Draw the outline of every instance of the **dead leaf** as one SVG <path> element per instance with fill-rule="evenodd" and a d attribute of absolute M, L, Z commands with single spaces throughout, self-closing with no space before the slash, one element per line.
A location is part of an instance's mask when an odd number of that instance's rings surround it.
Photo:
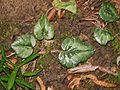
<path fill-rule="evenodd" d="M 85 75 L 81 76 L 82 78 L 87 79 L 88 78 L 92 80 L 95 84 L 105 87 L 116 87 L 116 85 L 111 83 L 99 80 L 97 78 L 95 75 L 89 74 L 90 75 Z"/>
<path fill-rule="evenodd" d="M 14 57 L 12 57 L 11 60 L 12 63 L 11 65 L 9 62 L 6 62 L 8 66 L 10 66 L 13 70 L 14 68 L 14 66 L 12 64 L 15 64 L 17 61 L 18 60 Z"/>
<path fill-rule="evenodd" d="M 103 72 L 116 76 L 118 76 L 118 74 L 111 71 L 110 70 L 103 67 L 98 66 L 100 67 L 98 69 Z"/>
<path fill-rule="evenodd" d="M 89 41 L 90 40 L 88 36 L 82 33 L 80 33 L 80 39 L 85 41 Z"/>
<path fill-rule="evenodd" d="M 43 81 L 40 77 L 38 77 L 36 78 L 41 88 L 41 90 L 46 90 L 46 88 Z"/>
<path fill-rule="evenodd" d="M 52 20 L 55 16 L 56 12 L 56 9 L 52 7 L 49 9 L 48 9 L 47 13 L 48 15 L 47 16 L 48 20 Z"/>
<path fill-rule="evenodd" d="M 79 87 L 81 78 L 77 77 L 73 77 L 72 81 L 71 78 L 72 78 L 71 75 L 70 75 L 66 78 L 70 78 L 67 80 L 71 80 L 69 84 L 68 83 L 68 88 L 73 89 L 76 87 L 78 90 Z"/>
<path fill-rule="evenodd" d="M 72 81 L 70 78 L 69 81 L 70 81 L 68 85 L 68 88 L 72 89 L 76 87 L 79 88 L 80 84 L 80 81 L 83 80 L 90 79 L 96 84 L 100 86 L 107 87 L 116 87 L 116 84 L 114 84 L 100 80 L 98 80 L 96 76 L 91 74 L 87 75 L 80 75 L 79 77 L 77 76 L 72 76 Z M 68 75 L 68 77 L 69 77 L 69 76 Z M 70 77 L 71 77 L 71 76 L 70 75 Z"/>
<path fill-rule="evenodd" d="M 115 73 L 119 72 L 118 71 L 116 66 L 112 66 L 114 67 L 111 67 L 111 71 Z"/>
<path fill-rule="evenodd" d="M 21 72 L 22 74 L 25 73 L 25 72 L 29 65 L 29 63 L 24 65 L 21 67 Z"/>
<path fill-rule="evenodd" d="M 87 72 L 94 71 L 100 66 L 93 66 L 89 64 L 83 64 L 85 65 L 81 65 L 74 68 L 68 69 L 68 73 L 76 73 Z"/>

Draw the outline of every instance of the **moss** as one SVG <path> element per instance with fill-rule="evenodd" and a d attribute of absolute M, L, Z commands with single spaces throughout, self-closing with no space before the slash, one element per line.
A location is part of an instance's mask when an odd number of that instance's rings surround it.
<path fill-rule="evenodd" d="M 70 12 L 66 12 L 68 13 L 65 13 L 65 17 L 71 20 L 76 20 L 77 16 L 77 14 L 74 14 Z"/>
<path fill-rule="evenodd" d="M 1 41 L 11 36 L 11 34 L 12 34 L 16 31 L 16 27 L 15 24 L 13 24 L 7 21 L 1 20 L 0 21 L 0 39 Z"/>
<path fill-rule="evenodd" d="M 112 31 L 113 34 L 115 38 L 114 39 L 112 42 L 112 46 L 115 51 L 119 54 L 120 54 L 120 26 L 113 26 Z"/>
<path fill-rule="evenodd" d="M 107 81 L 111 83 L 114 83 L 119 84 L 118 78 L 112 75 L 108 75 Z"/>

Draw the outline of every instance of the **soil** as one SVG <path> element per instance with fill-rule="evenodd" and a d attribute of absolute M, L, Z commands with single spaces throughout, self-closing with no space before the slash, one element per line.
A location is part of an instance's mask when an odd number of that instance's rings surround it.
<path fill-rule="evenodd" d="M 55 36 L 54 40 L 49 43 L 45 41 L 40 41 L 38 45 L 36 45 L 36 50 L 38 51 L 43 49 L 47 50 L 56 49 L 61 49 L 60 44 L 61 46 L 62 41 L 67 37 L 74 36 L 80 37 L 86 42 L 90 44 L 94 47 L 96 51 L 91 60 L 89 61 L 94 65 L 99 65 L 107 68 L 111 68 L 111 67 L 116 60 L 117 54 L 112 48 L 110 42 L 106 47 L 98 44 L 94 39 L 92 35 L 93 33 L 93 29 L 96 27 L 89 21 L 82 20 L 80 19 L 86 16 L 89 12 L 90 11 L 90 7 L 94 8 L 99 9 L 101 4 L 101 0 L 90 0 L 89 4 L 89 7 L 87 7 L 84 11 L 84 7 L 81 3 L 77 4 L 82 6 L 80 7 L 79 5 L 77 15 L 73 15 L 73 14 L 67 11 L 66 12 L 64 16 L 60 19 L 56 17 L 50 22 L 54 25 L 55 29 Z M 0 44 L 4 44 L 5 45 L 7 50 L 11 50 L 10 46 L 11 44 L 16 38 L 18 36 L 28 33 L 32 34 L 33 33 L 33 29 L 35 24 L 41 15 L 44 15 L 47 11 L 52 6 L 51 4 L 52 0 L 0 0 Z M 59 62 L 58 58 L 58 54 L 53 54 L 47 53 L 39 58 L 38 60 L 37 58 L 37 67 L 41 66 L 46 68 L 38 75 L 43 79 L 43 80 L 46 87 L 53 86 L 54 90 L 69 90 L 67 86 L 68 84 L 67 77 L 66 79 L 67 73 L 67 69 L 62 66 Z M 99 86 L 95 84 L 91 81 L 87 80 L 88 81 L 83 81 L 80 86 L 79 90 L 120 90 L 119 87 L 113 88 L 105 88 L 101 86 Z M 103 72 L 95 71 L 94 73 L 97 75 L 99 79 L 107 80 L 108 82 L 112 82 L 112 79 L 107 77 L 111 77 L 111 76 L 107 74 L 105 76 Z M 32 82 L 35 86 L 37 82 L 36 83 L 35 76 L 32 81 Z M 80 0 L 84 3 L 86 1 L 84 0 Z M 86 36 L 88 38 L 83 37 L 82 35 Z"/>

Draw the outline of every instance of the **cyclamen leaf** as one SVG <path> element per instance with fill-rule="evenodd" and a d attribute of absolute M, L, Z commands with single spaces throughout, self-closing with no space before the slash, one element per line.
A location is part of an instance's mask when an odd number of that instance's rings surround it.
<path fill-rule="evenodd" d="M 64 51 L 61 51 L 59 54 L 59 59 L 61 64 L 68 68 L 73 67 L 75 67 L 78 63 L 88 61 L 86 60 L 94 54 L 94 50 L 92 46 L 85 43 L 78 38 L 70 37 L 72 38 L 67 38 L 63 41 L 62 46 L 61 46 Z"/>
<path fill-rule="evenodd" d="M 25 34 L 27 35 L 22 35 L 22 36 L 17 38 L 17 40 L 13 42 L 11 46 L 15 51 L 18 56 L 22 58 L 25 58 L 31 55 L 33 51 L 32 46 L 33 48 L 36 44 L 36 41 L 34 37 L 31 35 L 29 35 Z"/>
<path fill-rule="evenodd" d="M 94 37 L 98 43 L 100 43 L 102 45 L 106 45 L 108 41 L 113 40 L 113 37 L 111 33 L 106 29 L 104 29 L 96 28 L 94 32 Z"/>
<path fill-rule="evenodd" d="M 67 2 L 63 2 L 60 0 L 54 0 L 52 3 L 53 6 L 58 9 L 64 9 L 69 11 L 73 13 L 76 13 L 77 12 L 77 8 L 75 0 L 71 0 Z"/>
<path fill-rule="evenodd" d="M 52 39 L 54 36 L 54 29 L 52 25 L 50 23 L 46 16 L 41 16 L 41 17 L 38 21 L 34 28 L 34 34 L 38 40 L 47 39 Z"/>
<path fill-rule="evenodd" d="M 113 22 L 117 20 L 119 17 L 117 9 L 115 8 L 115 4 L 108 2 L 104 2 L 101 7 L 99 11 L 99 14 L 102 19 L 109 22 Z"/>

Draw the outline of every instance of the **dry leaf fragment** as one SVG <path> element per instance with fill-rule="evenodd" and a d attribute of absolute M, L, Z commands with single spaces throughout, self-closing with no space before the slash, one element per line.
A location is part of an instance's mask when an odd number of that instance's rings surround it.
<path fill-rule="evenodd" d="M 47 11 L 48 17 L 47 15 L 48 20 L 52 20 L 54 17 L 56 13 L 56 9 L 52 7 L 53 8 L 51 8 Z"/>
<path fill-rule="evenodd" d="M 73 79 L 71 81 L 72 75 L 70 75 L 67 77 L 69 81 L 70 80 L 71 80 L 69 84 L 68 83 L 68 88 L 72 89 L 76 87 L 78 90 L 79 87 L 81 78 L 77 77 L 73 77 Z"/>
<path fill-rule="evenodd" d="M 22 74 L 26 72 L 26 70 L 28 67 L 30 63 L 28 63 L 24 65 L 21 67 L 21 72 Z"/>
<path fill-rule="evenodd" d="M 36 78 L 41 88 L 41 90 L 46 90 L 46 88 L 43 81 L 40 77 L 38 77 Z"/>
<path fill-rule="evenodd" d="M 100 66 L 93 66 L 89 64 L 83 64 L 85 65 L 81 65 L 74 68 L 68 69 L 68 73 L 73 73 L 86 72 L 94 71 Z"/>
<path fill-rule="evenodd" d="M 11 59 L 12 65 L 11 63 L 10 65 L 10 63 L 6 62 L 8 66 L 10 66 L 13 70 L 14 68 L 14 66 L 12 64 L 15 64 L 17 61 L 17 59 L 13 57 Z"/>
<path fill-rule="evenodd" d="M 92 80 L 95 84 L 105 87 L 116 87 L 116 85 L 114 84 L 103 81 L 96 79 L 98 78 L 94 75 L 91 74 L 87 75 L 81 76 L 82 78 L 87 79 L 88 78 Z"/>
<path fill-rule="evenodd" d="M 118 76 L 118 74 L 111 71 L 105 68 L 99 66 L 99 68 L 98 69 L 103 72 L 116 76 Z"/>
<path fill-rule="evenodd" d="M 90 79 L 96 84 L 100 86 L 107 87 L 116 87 L 116 84 L 114 84 L 107 82 L 96 79 L 98 78 L 94 75 L 90 74 L 88 75 L 80 75 L 79 77 L 77 76 L 72 76 L 72 80 L 70 79 L 69 78 L 70 83 L 68 84 L 68 88 L 73 89 L 75 87 L 79 88 L 80 82 L 81 80 Z M 68 77 L 69 77 L 69 76 L 68 75 Z M 70 75 L 70 77 L 71 77 L 71 76 Z"/>

